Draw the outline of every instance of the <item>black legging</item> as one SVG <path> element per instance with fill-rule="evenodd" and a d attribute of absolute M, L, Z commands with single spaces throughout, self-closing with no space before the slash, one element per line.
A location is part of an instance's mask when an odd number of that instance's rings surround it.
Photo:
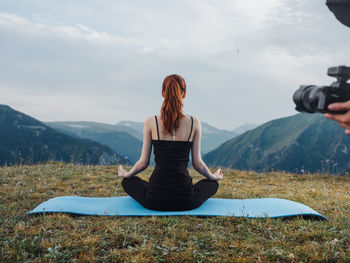
<path fill-rule="evenodd" d="M 193 194 L 181 197 L 182 196 L 178 196 L 173 200 L 169 201 L 169 194 L 165 191 L 161 194 L 155 199 L 149 196 L 147 192 L 149 183 L 143 180 L 136 176 L 129 178 L 124 178 L 122 182 L 122 186 L 124 190 L 127 194 L 133 198 L 138 202 L 144 207 L 149 209 L 163 211 L 179 211 L 190 210 L 196 208 L 200 206 L 208 199 L 216 193 L 219 185 L 217 181 L 205 179 L 202 180 L 193 185 L 194 189 Z"/>

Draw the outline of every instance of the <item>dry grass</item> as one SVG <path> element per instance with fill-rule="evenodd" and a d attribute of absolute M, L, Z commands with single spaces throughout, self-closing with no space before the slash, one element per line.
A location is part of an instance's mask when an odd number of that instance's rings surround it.
<path fill-rule="evenodd" d="M 56 163 L 42 165 L 0 168 L 0 262 L 188 262 L 263 262 L 270 261 L 293 262 L 350 262 L 350 178 L 346 177 L 322 175 L 298 175 L 279 173 L 263 174 L 231 170 L 224 171 L 225 176 L 215 197 L 228 198 L 278 197 L 300 202 L 309 206 L 329 218 L 329 221 L 312 221 L 300 219 L 287 220 L 275 219 L 249 219 L 225 217 L 200 218 L 196 217 L 113 217 L 72 216 L 61 214 L 30 216 L 24 214 L 42 202 L 50 198 L 62 195 L 73 195 L 101 197 L 125 195 L 120 185 L 121 181 L 116 175 L 116 167 L 78 166 Z M 201 177 L 191 169 L 190 174 L 198 181 Z M 147 169 L 141 177 L 147 178 L 153 169 Z"/>

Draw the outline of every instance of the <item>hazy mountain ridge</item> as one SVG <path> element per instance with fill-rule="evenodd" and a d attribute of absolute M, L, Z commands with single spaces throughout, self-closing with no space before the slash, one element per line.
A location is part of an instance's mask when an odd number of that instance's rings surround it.
<path fill-rule="evenodd" d="M 74 134 L 81 136 L 84 132 L 88 130 L 91 132 L 97 133 L 120 132 L 125 132 L 129 134 L 139 140 L 142 140 L 142 131 L 140 132 L 129 126 L 116 125 L 96 122 L 82 121 L 55 121 L 53 122 L 48 122 L 44 123 L 46 124 L 53 128 L 57 129 L 70 130 L 74 131 Z"/>
<path fill-rule="evenodd" d="M 226 142 L 213 151 L 203 156 L 204 161 L 209 165 L 214 166 L 223 166 L 238 169 L 248 169 L 260 171 L 279 170 L 294 172 L 303 170 L 313 172 L 325 170 L 338 171 L 346 169 L 349 165 L 350 136 L 344 135 L 344 129 L 338 126 L 335 122 L 327 120 L 321 114 L 298 114 L 293 116 L 279 119 L 268 122 L 254 129 L 232 139 Z"/>
<path fill-rule="evenodd" d="M 141 135 L 140 139 L 142 140 L 143 139 L 142 137 L 144 124 L 143 122 L 127 121 L 121 121 L 116 124 L 117 127 L 128 127 L 136 131 Z"/>
<path fill-rule="evenodd" d="M 125 126 L 113 125 L 101 123 L 91 122 L 48 122 L 47 125 L 64 133 L 68 134 L 72 134 L 81 138 L 88 138 L 108 146 L 112 149 L 117 153 L 127 159 L 132 163 L 136 162 L 140 156 L 142 148 L 142 135 L 132 128 Z M 141 140 L 138 138 L 141 137 Z"/>
<path fill-rule="evenodd" d="M 51 161 L 55 161 L 70 162 L 84 164 L 108 164 L 125 163 L 126 161 L 108 147 L 91 140 L 74 138 L 64 134 L 60 133 L 41 122 L 27 115 L 17 111 L 6 105 L 0 105 L 0 165 L 8 165 L 27 164 Z"/>

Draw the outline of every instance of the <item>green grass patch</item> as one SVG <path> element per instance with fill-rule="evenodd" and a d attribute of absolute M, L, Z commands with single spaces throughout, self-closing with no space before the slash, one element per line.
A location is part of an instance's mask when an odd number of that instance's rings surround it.
<path fill-rule="evenodd" d="M 266 262 L 270 261 L 291 262 L 350 262 L 350 177 L 319 175 L 297 175 L 278 172 L 272 173 L 261 173 L 232 170 L 225 170 L 216 198 L 255 198 L 272 197 L 283 198 L 299 202 L 309 206 L 329 218 L 329 221 L 311 221 L 298 218 L 290 220 L 274 219 L 251 219 L 227 217 L 196 217 L 182 216 L 160 217 L 110 217 L 74 216 L 63 214 L 25 215 L 42 202 L 54 197 L 64 195 L 76 195 L 94 197 L 118 196 L 125 195 L 121 186 L 121 180 L 117 175 L 117 167 L 81 166 L 58 163 L 50 163 L 43 165 L 8 167 L 0 167 L 0 262 L 231 262 Z M 190 173 L 195 182 L 202 178 L 199 174 L 190 168 Z M 142 173 L 141 177 L 147 179 L 152 171 L 151 167 Z"/>

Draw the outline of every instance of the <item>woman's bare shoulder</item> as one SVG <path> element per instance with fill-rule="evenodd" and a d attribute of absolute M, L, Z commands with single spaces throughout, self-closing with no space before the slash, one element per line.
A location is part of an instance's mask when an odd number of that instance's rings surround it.
<path fill-rule="evenodd" d="M 154 122 L 155 116 L 154 114 L 153 116 L 151 116 L 147 117 L 144 121 L 144 123 L 149 122 L 153 120 Z"/>
<path fill-rule="evenodd" d="M 198 118 L 194 116 L 190 115 L 193 119 L 194 126 L 195 125 L 199 125 L 200 123 L 200 122 L 199 118 Z"/>
<path fill-rule="evenodd" d="M 153 123 L 154 121 L 155 123 L 155 115 L 147 117 L 144 121 L 144 125 L 148 125 Z"/>

